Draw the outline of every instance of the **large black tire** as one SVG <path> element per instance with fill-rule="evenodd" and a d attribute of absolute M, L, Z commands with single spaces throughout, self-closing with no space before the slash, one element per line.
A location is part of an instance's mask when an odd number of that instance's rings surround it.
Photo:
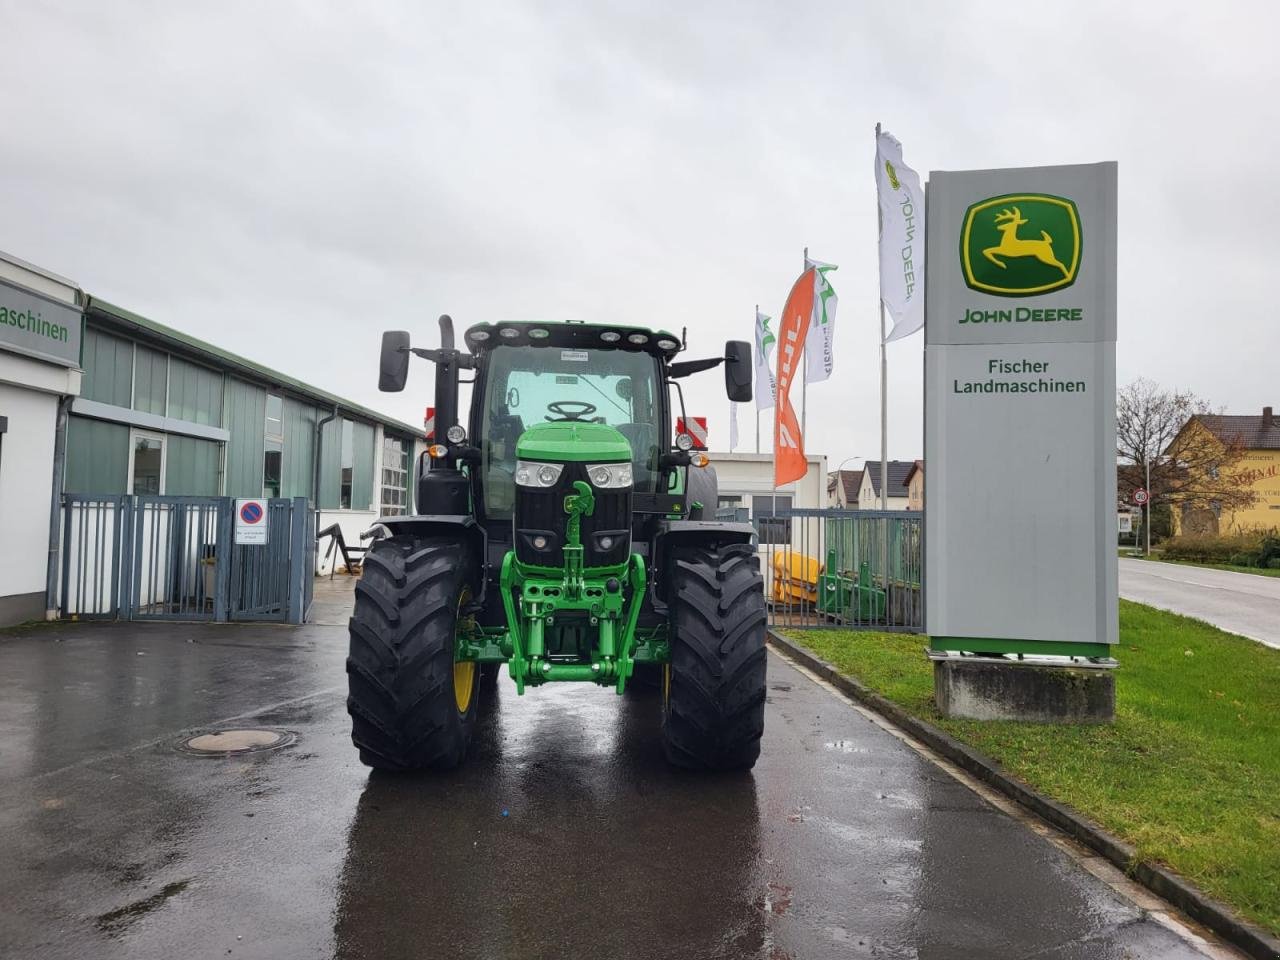
<path fill-rule="evenodd" d="M 765 603 L 758 556 L 750 544 L 734 544 L 722 548 L 684 547 L 673 550 L 670 590 L 671 630 L 671 659 L 664 697 L 664 744 L 668 761 L 680 767 L 714 770 L 749 769 L 758 758 L 764 723 L 767 660 Z"/>
<path fill-rule="evenodd" d="M 348 711 L 352 718 L 352 737 L 364 764 L 382 770 L 448 769 L 456 766 L 465 758 L 474 725 L 479 689 L 479 670 L 473 669 L 456 679 L 453 653 L 459 609 L 468 594 L 469 572 L 473 561 L 465 544 L 440 538 L 418 539 L 408 535 L 377 540 L 366 554 L 362 579 L 356 584 L 354 613 L 349 622 L 350 642 L 347 670 L 349 686 Z M 458 703 L 465 696 L 465 709 Z"/>

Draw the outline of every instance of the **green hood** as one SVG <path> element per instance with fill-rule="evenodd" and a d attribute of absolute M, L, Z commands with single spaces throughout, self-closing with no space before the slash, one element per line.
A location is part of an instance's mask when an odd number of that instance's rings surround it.
<path fill-rule="evenodd" d="M 628 462 L 633 458 L 629 441 L 615 427 L 589 422 L 545 422 L 532 425 L 522 433 L 517 444 L 517 457 L 522 460 L 553 462 L 588 462 L 593 463 Z"/>

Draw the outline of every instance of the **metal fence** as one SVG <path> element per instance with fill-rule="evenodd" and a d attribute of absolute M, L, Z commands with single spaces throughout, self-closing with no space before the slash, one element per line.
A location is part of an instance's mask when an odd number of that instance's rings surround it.
<path fill-rule="evenodd" d="M 922 633 L 924 626 L 923 514 L 919 512 L 822 509 L 794 509 L 755 524 L 765 582 L 770 626 L 790 628 L 853 628 Z"/>
<path fill-rule="evenodd" d="M 311 603 L 315 553 L 314 518 L 305 498 L 268 500 L 268 541 L 262 545 L 234 544 L 234 499 L 225 497 L 63 495 L 62 546 L 59 592 L 61 617 L 84 619 L 178 620 L 270 620 L 303 623 Z"/>

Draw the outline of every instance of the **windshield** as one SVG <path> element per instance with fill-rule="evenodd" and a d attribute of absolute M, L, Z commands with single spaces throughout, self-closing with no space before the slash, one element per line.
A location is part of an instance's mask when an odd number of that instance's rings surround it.
<path fill-rule="evenodd" d="M 631 444 L 636 492 L 656 493 L 660 436 L 657 404 L 658 378 L 657 359 L 648 353 L 617 350 L 581 350 L 520 346 L 496 348 L 490 355 L 485 381 L 479 438 L 481 446 L 485 512 L 488 517 L 509 517 L 513 509 L 516 444 L 522 432 L 534 423 L 580 419 L 616 427 Z"/>

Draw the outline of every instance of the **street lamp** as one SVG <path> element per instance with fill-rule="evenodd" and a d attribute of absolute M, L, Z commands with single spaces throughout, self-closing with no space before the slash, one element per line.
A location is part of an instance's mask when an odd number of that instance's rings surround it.
<path fill-rule="evenodd" d="M 864 471 L 865 469 L 866 459 L 864 456 L 856 455 L 851 455 L 840 462 L 835 471 L 837 484 L 841 483 L 839 475 L 841 470 L 845 464 L 854 459 L 864 459 Z"/>

